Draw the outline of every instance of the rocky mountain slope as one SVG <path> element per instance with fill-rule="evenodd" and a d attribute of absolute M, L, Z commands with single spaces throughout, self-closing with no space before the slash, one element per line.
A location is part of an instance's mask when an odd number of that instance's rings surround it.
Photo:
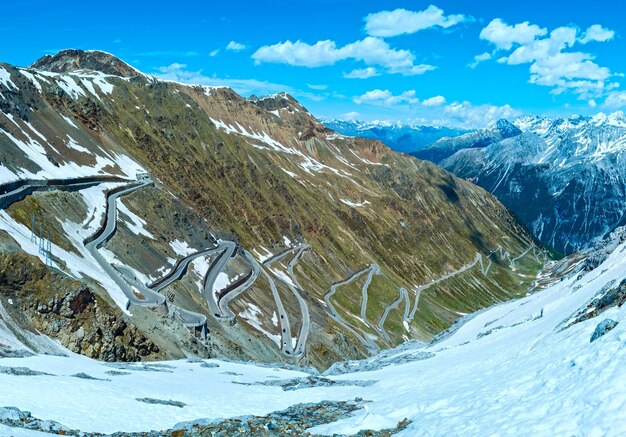
<path fill-rule="evenodd" d="M 465 130 L 446 127 L 437 127 L 405 124 L 399 123 L 393 123 L 381 121 L 375 122 L 366 122 L 355 120 L 324 119 L 319 121 L 327 127 L 343 135 L 350 136 L 355 136 L 379 140 L 392 149 L 399 152 L 407 153 L 415 151 L 444 137 L 455 137 L 466 133 Z"/>
<path fill-rule="evenodd" d="M 506 120 L 502 119 L 495 122 L 485 129 L 481 129 L 461 135 L 442 138 L 420 149 L 414 149 L 411 154 L 417 158 L 427 160 L 438 164 L 458 151 L 463 149 L 480 148 L 486 147 L 494 143 L 519 135 L 521 132 L 517 127 Z"/>
<path fill-rule="evenodd" d="M 618 226 L 623 225 L 626 208 L 625 192 L 626 170 L 624 152 L 626 148 L 626 117 L 620 111 L 609 115 L 601 114 L 591 117 L 573 116 L 568 118 L 548 119 L 535 116 L 522 117 L 514 122 L 522 133 L 479 149 L 464 149 L 440 163 L 443 167 L 464 178 L 470 178 L 495 195 L 517 215 L 539 239 L 564 254 L 587 248 Z"/>
<path fill-rule="evenodd" d="M 411 339 L 427 341 L 463 314 L 524 293 L 547 256 L 493 195 L 430 164 L 391 151 L 379 141 L 341 136 L 318 122 L 297 101 L 285 94 L 247 100 L 229 89 L 188 85 L 153 79 L 106 53 L 69 50 L 37 61 L 30 69 L 0 64 L 0 183 L 12 199 L 0 214 L 0 248 L 16 247 L 47 263 L 60 274 L 83 283 L 111 306 L 120 306 L 118 317 L 132 324 L 164 353 L 182 356 L 181 349 L 204 356 L 306 363 L 322 368 L 346 357 L 358 358 Z M 14 181 L 91 178 L 90 186 L 29 187 L 35 193 L 21 193 Z M 87 247 L 92 235 L 109 222 L 114 230 L 93 252 Z M 147 287 L 180 267 L 179 274 L 155 295 Z M 30 308 L 29 296 L 21 294 L 16 304 Z M 129 192 L 111 203 L 110 195 L 124 189 Z M 155 182 L 131 185 L 136 178 Z"/>
<path fill-rule="evenodd" d="M 399 436 L 468 434 L 530 436 L 545 435 L 587 435 L 620 436 L 625 434 L 626 379 L 622 378 L 626 353 L 626 231 L 624 227 L 596 246 L 586 259 L 581 253 L 552 264 L 541 275 L 540 285 L 523 298 L 499 304 L 465 317 L 427 346 L 413 341 L 363 360 L 337 363 L 321 374 L 312 369 L 290 368 L 195 358 L 155 363 L 104 363 L 69 353 L 65 356 L 41 355 L 0 359 L 0 434 L 21 436 L 37 430 L 59 435 L 164 436 L 232 435 L 237 436 L 294 435 Z"/>

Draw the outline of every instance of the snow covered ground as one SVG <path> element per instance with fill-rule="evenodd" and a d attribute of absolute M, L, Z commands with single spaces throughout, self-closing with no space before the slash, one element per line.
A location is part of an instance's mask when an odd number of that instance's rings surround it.
<path fill-rule="evenodd" d="M 557 435 L 626 436 L 626 379 L 624 373 L 626 358 L 626 306 L 611 308 L 598 316 L 564 329 L 571 317 L 588 304 L 606 286 L 617 286 L 626 276 L 626 243 L 622 243 L 598 268 L 579 277 L 573 276 L 525 298 L 495 306 L 471 316 L 452 334 L 434 345 L 407 344 L 364 361 L 335 366 L 326 376 L 331 379 L 346 381 L 375 381 L 371 386 L 350 385 L 283 391 L 280 387 L 255 384 L 266 381 L 306 376 L 304 372 L 209 360 L 220 367 L 204 368 L 201 361 L 189 362 L 184 360 L 166 363 L 124 365 L 103 364 L 71 353 L 68 357 L 44 356 L 0 359 L 0 406 L 12 406 L 31 411 L 35 417 L 55 420 L 67 426 L 87 431 L 126 431 L 168 428 L 179 422 L 203 418 L 215 419 L 251 414 L 260 415 L 285 408 L 295 403 L 362 398 L 369 401 L 351 416 L 310 430 L 319 433 L 354 433 L 361 429 L 393 427 L 406 417 L 413 423 L 399 435 L 513 435 L 518 436 Z M 594 342 L 589 340 L 599 322 L 608 318 L 618 321 L 617 327 Z M 25 367 L 52 375 L 15 376 L 1 370 L 9 367 Z M 151 398 L 184 402 L 185 407 L 145 404 L 136 398 Z M 80 372 L 102 380 L 90 380 L 69 376 Z M 110 374 L 111 369 L 128 373 Z"/>

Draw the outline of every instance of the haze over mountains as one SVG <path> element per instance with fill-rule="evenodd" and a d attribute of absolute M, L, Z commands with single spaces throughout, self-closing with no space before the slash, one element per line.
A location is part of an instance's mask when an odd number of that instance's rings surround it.
<path fill-rule="evenodd" d="M 337 119 L 329 120 L 321 119 L 321 123 L 330 128 L 344 135 L 361 137 L 375 139 L 379 140 L 394 150 L 400 152 L 406 153 L 413 152 L 444 137 L 453 137 L 468 132 L 462 129 L 443 127 L 424 126 L 380 121 L 368 122 L 364 122 L 356 120 L 341 120 Z"/>

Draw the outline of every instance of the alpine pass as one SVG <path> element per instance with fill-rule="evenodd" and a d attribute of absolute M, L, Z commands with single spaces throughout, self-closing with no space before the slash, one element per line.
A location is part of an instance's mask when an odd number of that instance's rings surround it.
<path fill-rule="evenodd" d="M 488 436 L 621 436 L 626 434 L 626 123 L 625 7 L 611 2 L 500 2 L 343 1 L 193 2 L 186 5 L 115 1 L 97 8 L 82 1 L 5 3 L 0 50 L 0 436 Z"/>

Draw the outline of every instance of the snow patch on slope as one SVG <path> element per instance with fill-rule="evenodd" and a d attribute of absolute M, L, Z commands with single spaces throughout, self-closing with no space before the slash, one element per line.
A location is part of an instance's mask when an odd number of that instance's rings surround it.
<path fill-rule="evenodd" d="M 196 252 L 196 250 L 190 247 L 187 242 L 178 240 L 175 240 L 169 243 L 169 244 L 172 249 L 178 255 L 184 257 Z"/>

